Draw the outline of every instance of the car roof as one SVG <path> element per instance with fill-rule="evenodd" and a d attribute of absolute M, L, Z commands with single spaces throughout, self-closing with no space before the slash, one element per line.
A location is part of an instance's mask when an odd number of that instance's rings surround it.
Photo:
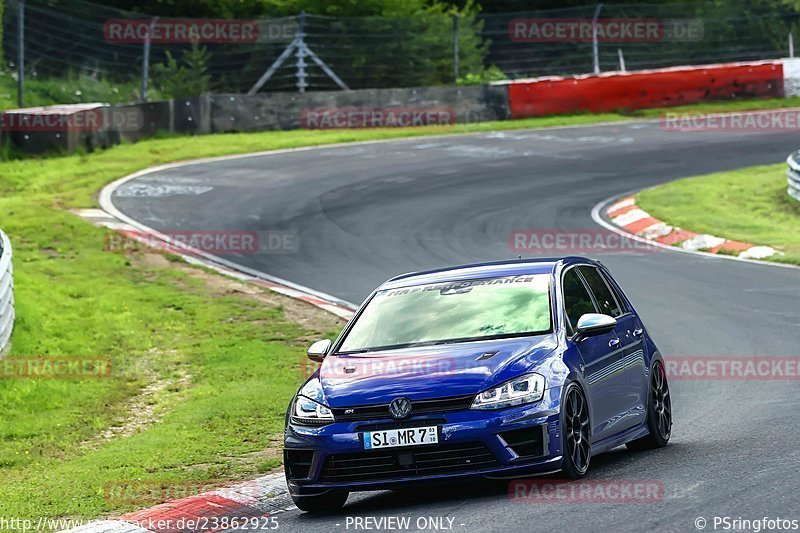
<path fill-rule="evenodd" d="M 592 264 L 597 264 L 597 262 L 584 257 L 574 256 L 550 258 L 521 259 L 480 263 L 409 273 L 394 277 L 383 284 L 379 289 L 387 289 L 417 285 L 462 280 L 537 274 L 548 274 L 553 272 L 559 264 L 587 263 Z"/>

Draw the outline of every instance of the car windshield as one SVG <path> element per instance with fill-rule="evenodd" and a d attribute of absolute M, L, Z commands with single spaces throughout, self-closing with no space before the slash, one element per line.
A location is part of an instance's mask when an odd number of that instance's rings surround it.
<path fill-rule="evenodd" d="M 383 290 L 376 293 L 350 330 L 340 348 L 339 353 L 379 350 L 417 345 L 539 334 L 551 331 L 551 316 L 549 290 L 549 273 L 484 279 L 455 281 Z"/>

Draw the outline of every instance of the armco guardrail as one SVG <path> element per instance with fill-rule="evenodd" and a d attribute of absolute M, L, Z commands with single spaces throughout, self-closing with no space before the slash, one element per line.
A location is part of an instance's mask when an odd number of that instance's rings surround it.
<path fill-rule="evenodd" d="M 800 150 L 791 154 L 787 159 L 787 161 L 789 168 L 787 172 L 788 178 L 788 194 L 796 200 L 800 201 Z"/>
<path fill-rule="evenodd" d="M 10 242 L 4 233 L 0 230 L 0 356 L 4 355 L 8 347 L 14 323 L 15 314 L 14 309 L 13 282 L 12 251 Z"/>

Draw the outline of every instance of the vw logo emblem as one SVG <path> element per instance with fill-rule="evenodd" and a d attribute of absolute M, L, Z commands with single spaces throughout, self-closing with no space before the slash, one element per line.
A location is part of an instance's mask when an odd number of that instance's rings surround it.
<path fill-rule="evenodd" d="M 412 405 L 410 399 L 403 397 L 393 399 L 389 406 L 389 411 L 393 418 L 397 419 L 401 419 L 405 418 L 410 414 L 412 409 Z"/>

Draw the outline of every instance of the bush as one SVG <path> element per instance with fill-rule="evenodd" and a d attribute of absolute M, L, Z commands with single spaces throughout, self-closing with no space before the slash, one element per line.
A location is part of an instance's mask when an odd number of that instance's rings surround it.
<path fill-rule="evenodd" d="M 211 77 L 208 72 L 208 65 L 211 55 L 205 47 L 200 47 L 197 43 L 193 43 L 190 49 L 183 54 L 180 60 L 176 59 L 168 50 L 166 53 L 167 59 L 165 63 L 155 65 L 154 81 L 161 91 L 167 96 L 173 98 L 183 98 L 201 95 L 209 92 Z"/>

